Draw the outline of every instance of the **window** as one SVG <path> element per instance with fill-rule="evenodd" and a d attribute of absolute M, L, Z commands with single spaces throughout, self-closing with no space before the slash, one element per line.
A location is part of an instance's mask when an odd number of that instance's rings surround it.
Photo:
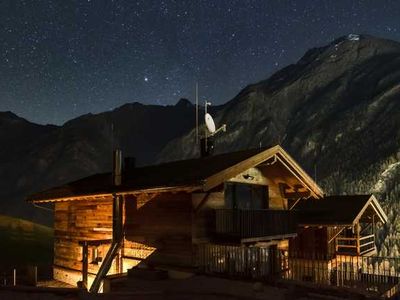
<path fill-rule="evenodd" d="M 225 188 L 225 204 L 226 208 L 235 209 L 268 209 L 268 187 L 261 185 L 244 184 L 238 183 L 226 183 Z"/>

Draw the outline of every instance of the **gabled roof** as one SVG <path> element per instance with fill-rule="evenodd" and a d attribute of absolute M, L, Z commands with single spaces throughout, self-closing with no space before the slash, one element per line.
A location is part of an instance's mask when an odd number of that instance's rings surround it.
<path fill-rule="evenodd" d="M 294 210 L 298 212 L 298 222 L 302 225 L 346 225 L 351 226 L 358 222 L 368 210 L 378 218 L 375 220 L 386 223 L 387 217 L 377 200 L 373 195 L 345 195 L 343 196 L 327 196 L 321 199 L 302 199 L 295 205 Z"/>
<path fill-rule="evenodd" d="M 320 197 L 324 194 L 319 187 L 281 147 L 279 145 L 269 148 L 261 148 L 235 152 L 194 159 L 184 160 L 137 168 L 124 173 L 122 177 L 122 185 L 117 187 L 112 185 L 112 173 L 97 174 L 57 187 L 31 195 L 27 200 L 33 202 L 43 202 L 69 200 L 81 197 L 96 197 L 102 195 L 110 195 L 113 193 L 132 193 L 173 190 L 176 191 L 181 190 L 192 191 L 197 190 L 208 191 L 229 179 L 246 170 L 272 158 L 275 157 L 284 164 L 284 166 L 310 190 L 312 195 L 316 197 Z"/>

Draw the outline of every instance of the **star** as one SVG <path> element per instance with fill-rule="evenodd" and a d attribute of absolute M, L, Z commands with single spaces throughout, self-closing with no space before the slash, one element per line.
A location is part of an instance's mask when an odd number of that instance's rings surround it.
<path fill-rule="evenodd" d="M 3 28 L 0 32 L 0 67 L 1 73 L 0 96 L 0 110 L 10 110 L 33 122 L 59 124 L 87 113 L 98 113 L 134 101 L 150 104 L 161 102 L 165 105 L 175 104 L 181 96 L 193 100 L 194 85 L 198 81 L 201 97 L 218 99 L 214 105 L 220 105 L 230 100 L 246 86 L 266 79 L 279 69 L 294 63 L 311 48 L 324 46 L 336 39 L 353 32 L 369 34 L 399 41 L 400 35 L 398 16 L 400 1 L 384 1 L 384 10 L 374 1 L 349 0 L 345 1 L 317 1 L 311 5 L 304 1 L 226 1 L 204 1 L 182 2 L 173 0 L 151 1 L 131 1 L 127 0 L 111 1 L 76 1 L 51 0 L 45 1 L 21 1 L 21 6 L 14 10 L 0 10 Z"/>

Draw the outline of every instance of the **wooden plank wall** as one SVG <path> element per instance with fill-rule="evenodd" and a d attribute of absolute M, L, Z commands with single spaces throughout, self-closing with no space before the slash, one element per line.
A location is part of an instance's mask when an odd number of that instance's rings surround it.
<path fill-rule="evenodd" d="M 223 186 L 220 186 L 218 190 L 208 193 L 193 193 L 192 196 L 193 214 L 193 218 L 192 239 L 193 243 L 204 243 L 209 242 L 211 237 L 215 231 L 215 209 L 224 208 L 225 204 Z"/>
<path fill-rule="evenodd" d="M 192 254 L 191 231 L 192 226 L 191 211 L 191 194 L 181 192 L 179 193 L 143 194 L 136 196 L 130 196 L 125 198 L 125 237 L 123 250 L 124 268 L 140 263 L 152 266 L 161 265 L 170 265 L 186 267 L 192 266 Z"/>
<path fill-rule="evenodd" d="M 96 240 L 111 239 L 112 235 L 112 198 L 103 200 L 75 201 L 55 203 L 55 210 L 54 231 L 55 235 L 54 248 L 54 263 L 55 267 L 60 267 L 64 270 L 69 270 L 82 271 L 82 249 L 78 241 L 89 240 Z M 101 263 L 94 264 L 92 255 L 94 251 L 89 251 L 89 273 L 96 273 Z M 98 256 L 105 258 L 109 245 L 98 246 Z M 115 264 L 111 269 L 110 274 L 116 269 Z M 74 275 L 74 282 L 77 277 Z M 64 273 L 63 277 L 68 276 Z M 64 277 L 64 281 L 68 280 Z"/>
<path fill-rule="evenodd" d="M 264 165 L 257 167 L 248 169 L 227 181 L 232 182 L 237 182 L 242 183 L 263 185 L 268 186 L 268 193 L 269 197 L 268 204 L 269 209 L 278 209 L 276 210 L 288 209 L 288 201 L 283 193 L 282 187 L 285 186 L 290 189 L 289 190 L 294 188 L 294 186 L 299 186 L 300 182 L 279 162 L 274 163 L 276 164 L 268 165 Z M 297 197 L 301 197 L 300 195 Z"/>
<path fill-rule="evenodd" d="M 277 162 L 272 165 L 265 165 L 260 168 L 267 184 L 269 189 L 269 209 L 288 209 L 288 199 L 284 198 L 284 197 L 281 185 L 286 185 L 292 187 L 300 183 L 281 163 Z"/>
<path fill-rule="evenodd" d="M 290 240 L 290 251 L 296 256 L 301 257 L 308 256 L 312 257 L 314 255 L 320 256 L 329 254 L 328 249 L 328 235 L 326 226 L 322 228 L 314 227 L 310 227 L 306 228 L 302 227 L 298 227 L 298 236 Z"/>
<path fill-rule="evenodd" d="M 265 185 L 268 190 L 269 199 L 267 199 L 269 209 L 276 209 L 278 210 L 287 209 L 287 199 L 284 198 L 279 184 L 286 183 L 289 185 L 299 184 L 298 180 L 283 167 L 279 162 L 273 165 L 251 168 L 228 180 L 230 182 L 236 182 L 246 184 L 250 184 Z M 208 193 L 193 193 L 192 197 L 193 213 L 193 230 L 192 232 L 193 242 L 197 244 L 210 242 L 210 239 L 215 230 L 215 215 L 214 210 L 217 209 L 225 208 L 224 185 L 220 185 Z"/>
<path fill-rule="evenodd" d="M 339 229 L 334 227 L 334 226 L 331 226 L 327 227 L 327 242 L 330 242 L 328 241 L 336 236 Z M 332 255 L 333 256 L 336 252 L 336 239 L 333 239 L 327 246 L 327 251 L 328 255 Z"/>

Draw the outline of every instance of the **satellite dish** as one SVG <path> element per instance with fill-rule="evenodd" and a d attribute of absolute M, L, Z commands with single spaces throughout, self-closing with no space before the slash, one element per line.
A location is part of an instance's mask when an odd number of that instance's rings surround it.
<path fill-rule="evenodd" d="M 214 121 L 212 117 L 209 113 L 206 113 L 205 116 L 205 122 L 208 129 L 211 134 L 215 133 L 216 129 L 216 127 Z"/>

